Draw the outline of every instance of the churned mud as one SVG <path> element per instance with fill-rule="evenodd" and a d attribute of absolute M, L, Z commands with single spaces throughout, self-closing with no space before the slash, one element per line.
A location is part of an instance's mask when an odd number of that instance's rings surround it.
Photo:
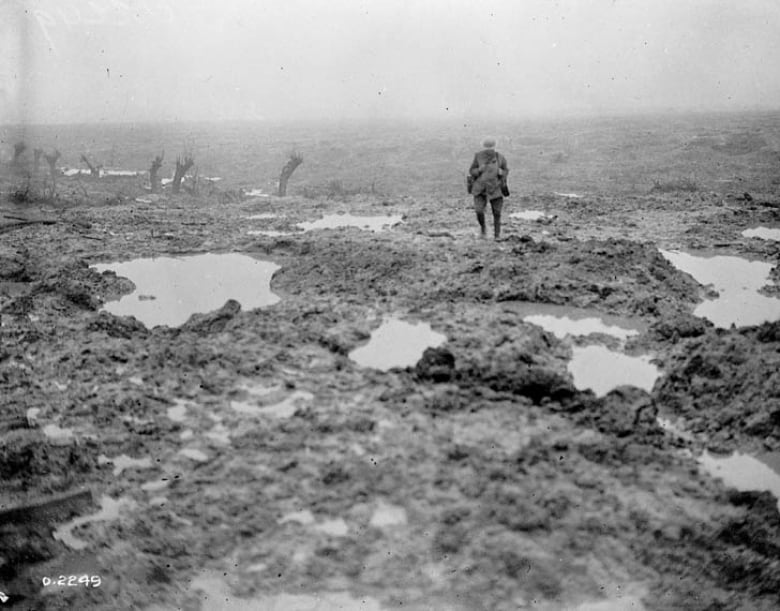
<path fill-rule="evenodd" d="M 0 582 L 15 609 L 486 609 L 775 609 L 780 605 L 778 475 L 780 444 L 780 326 L 777 304 L 778 242 L 742 233 L 749 228 L 780 225 L 780 195 L 767 189 L 750 204 L 717 193 L 612 195 L 565 192 L 508 199 L 503 241 L 481 241 L 466 198 L 353 196 L 341 202 L 291 196 L 215 201 L 183 195 L 152 201 L 136 197 L 71 205 L 4 204 L 0 252 L 0 375 L 2 418 L 0 422 Z M 677 263 L 713 253 L 763 263 L 761 281 L 730 275 L 708 279 Z M 746 325 L 708 318 L 701 305 L 748 293 L 763 298 Z M 57 585 L 59 575 L 99 576 L 100 584 Z M 328 228 L 317 221 L 348 214 L 351 226 Z M 52 221 L 20 225 L 12 217 Z"/>

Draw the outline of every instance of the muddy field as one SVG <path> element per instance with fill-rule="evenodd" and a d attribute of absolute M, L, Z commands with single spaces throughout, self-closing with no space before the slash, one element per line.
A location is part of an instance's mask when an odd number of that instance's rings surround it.
<path fill-rule="evenodd" d="M 270 188 L 271 170 L 250 177 L 210 156 L 205 171 L 225 178 L 200 192 L 149 198 L 142 177 L 60 177 L 54 199 L 34 180 L 23 198 L 24 173 L 6 161 L 0 215 L 0 474 L 0 588 L 9 598 L 3 609 L 265 609 L 458 610 L 777 609 L 780 605 L 780 322 L 716 326 L 696 309 L 747 283 L 747 274 L 707 286 L 673 264 L 669 252 L 766 262 L 769 276 L 757 284 L 768 319 L 777 319 L 780 241 L 742 235 L 746 229 L 780 227 L 780 145 L 776 117 L 737 116 L 678 123 L 543 125 L 506 139 L 513 195 L 507 200 L 502 241 L 481 240 L 462 178 L 479 136 L 420 136 L 416 130 L 350 142 L 337 131 L 299 142 L 305 160 L 285 197 L 249 196 L 239 188 Z M 93 266 L 157 257 L 242 254 L 272 264 L 264 277 L 237 281 L 277 299 L 249 308 L 230 292 L 187 320 L 158 326 L 108 309 L 124 295 L 133 307 L 160 301 L 164 285 L 149 292 L 120 274 Z M 356 353 L 387 320 L 429 324 L 445 341 L 388 370 L 359 364 Z M 352 227 L 304 230 L 298 225 L 335 214 L 393 218 L 379 232 Z M 214 281 L 231 275 L 243 257 L 206 274 L 206 259 L 195 259 L 194 286 L 181 300 L 212 294 Z M 555 321 L 601 318 L 610 328 L 558 334 L 534 315 Z M 424 336 L 424 326 L 399 327 L 379 358 Z M 748 458 L 730 486 L 712 475 L 720 458 Z M 366 164 L 361 177 L 338 174 L 340 147 Z M 123 155 L 141 169 L 144 152 L 135 146 Z M 287 142 L 269 143 L 280 168 Z M 634 365 L 653 375 L 635 383 L 629 371 Z M 739 294 L 729 312 L 749 310 Z M 407 149 L 410 181 L 401 180 Z M 4 148 L 17 135 L 6 130 Z"/>

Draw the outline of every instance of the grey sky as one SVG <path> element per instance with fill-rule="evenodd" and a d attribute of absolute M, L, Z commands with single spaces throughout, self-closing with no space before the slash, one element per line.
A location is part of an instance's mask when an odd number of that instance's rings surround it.
<path fill-rule="evenodd" d="M 691 109 L 712 110 L 780 107 L 780 4 L 774 0 L 493 0 L 478 3 L 471 0 L 274 0 L 0 0 L 0 122 L 50 122 L 150 120 L 344 118 L 467 118 L 494 115 L 521 117 L 531 114 Z"/>

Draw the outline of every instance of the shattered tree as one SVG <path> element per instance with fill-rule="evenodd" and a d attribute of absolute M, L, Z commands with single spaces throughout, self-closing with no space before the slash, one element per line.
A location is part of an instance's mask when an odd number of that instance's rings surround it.
<path fill-rule="evenodd" d="M 289 158 L 289 159 L 283 168 L 280 175 L 278 194 L 280 196 L 285 196 L 289 179 L 297 167 L 302 164 L 303 158 L 301 154 L 296 152 L 291 152 Z"/>
<path fill-rule="evenodd" d="M 61 154 L 56 148 L 52 153 L 46 154 L 43 155 L 46 161 L 49 166 L 49 171 L 50 177 L 52 184 L 52 191 L 54 191 L 56 187 L 56 178 L 57 174 L 56 163 L 59 158 L 60 158 Z"/>
<path fill-rule="evenodd" d="M 103 166 L 101 165 L 93 165 L 88 159 L 85 154 L 81 154 L 81 161 L 86 164 L 90 171 L 90 175 L 94 178 L 100 178 L 100 171 Z"/>
<path fill-rule="evenodd" d="M 36 177 L 39 173 L 40 169 L 40 162 L 44 151 L 40 148 L 34 148 L 34 166 L 33 170 Z"/>
<path fill-rule="evenodd" d="M 181 183 L 187 171 L 194 165 L 194 161 L 191 155 L 185 154 L 184 158 L 180 157 L 177 157 L 176 164 L 176 168 L 172 185 L 172 192 L 175 194 L 180 193 Z"/>
<path fill-rule="evenodd" d="M 12 164 L 16 165 L 20 164 L 22 160 L 21 157 L 27 148 L 26 142 L 21 141 L 14 144 L 14 152 Z"/>
<path fill-rule="evenodd" d="M 159 171 L 162 167 L 164 156 L 164 150 L 162 153 L 154 158 L 149 171 L 150 177 L 151 193 L 160 193 L 162 189 L 161 177 L 159 175 Z"/>

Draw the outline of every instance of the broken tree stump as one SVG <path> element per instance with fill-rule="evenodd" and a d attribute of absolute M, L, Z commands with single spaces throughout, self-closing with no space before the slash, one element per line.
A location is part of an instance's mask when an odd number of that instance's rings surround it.
<path fill-rule="evenodd" d="M 296 152 L 291 152 L 287 162 L 283 168 L 280 175 L 278 193 L 279 196 L 285 196 L 286 194 L 288 181 L 295 170 L 303 161 L 302 155 Z"/>
<path fill-rule="evenodd" d="M 172 192 L 175 194 L 180 193 L 181 183 L 186 173 L 194 164 L 193 158 L 189 155 L 185 154 L 184 158 L 178 157 L 176 161 L 176 168 L 172 185 Z"/>

